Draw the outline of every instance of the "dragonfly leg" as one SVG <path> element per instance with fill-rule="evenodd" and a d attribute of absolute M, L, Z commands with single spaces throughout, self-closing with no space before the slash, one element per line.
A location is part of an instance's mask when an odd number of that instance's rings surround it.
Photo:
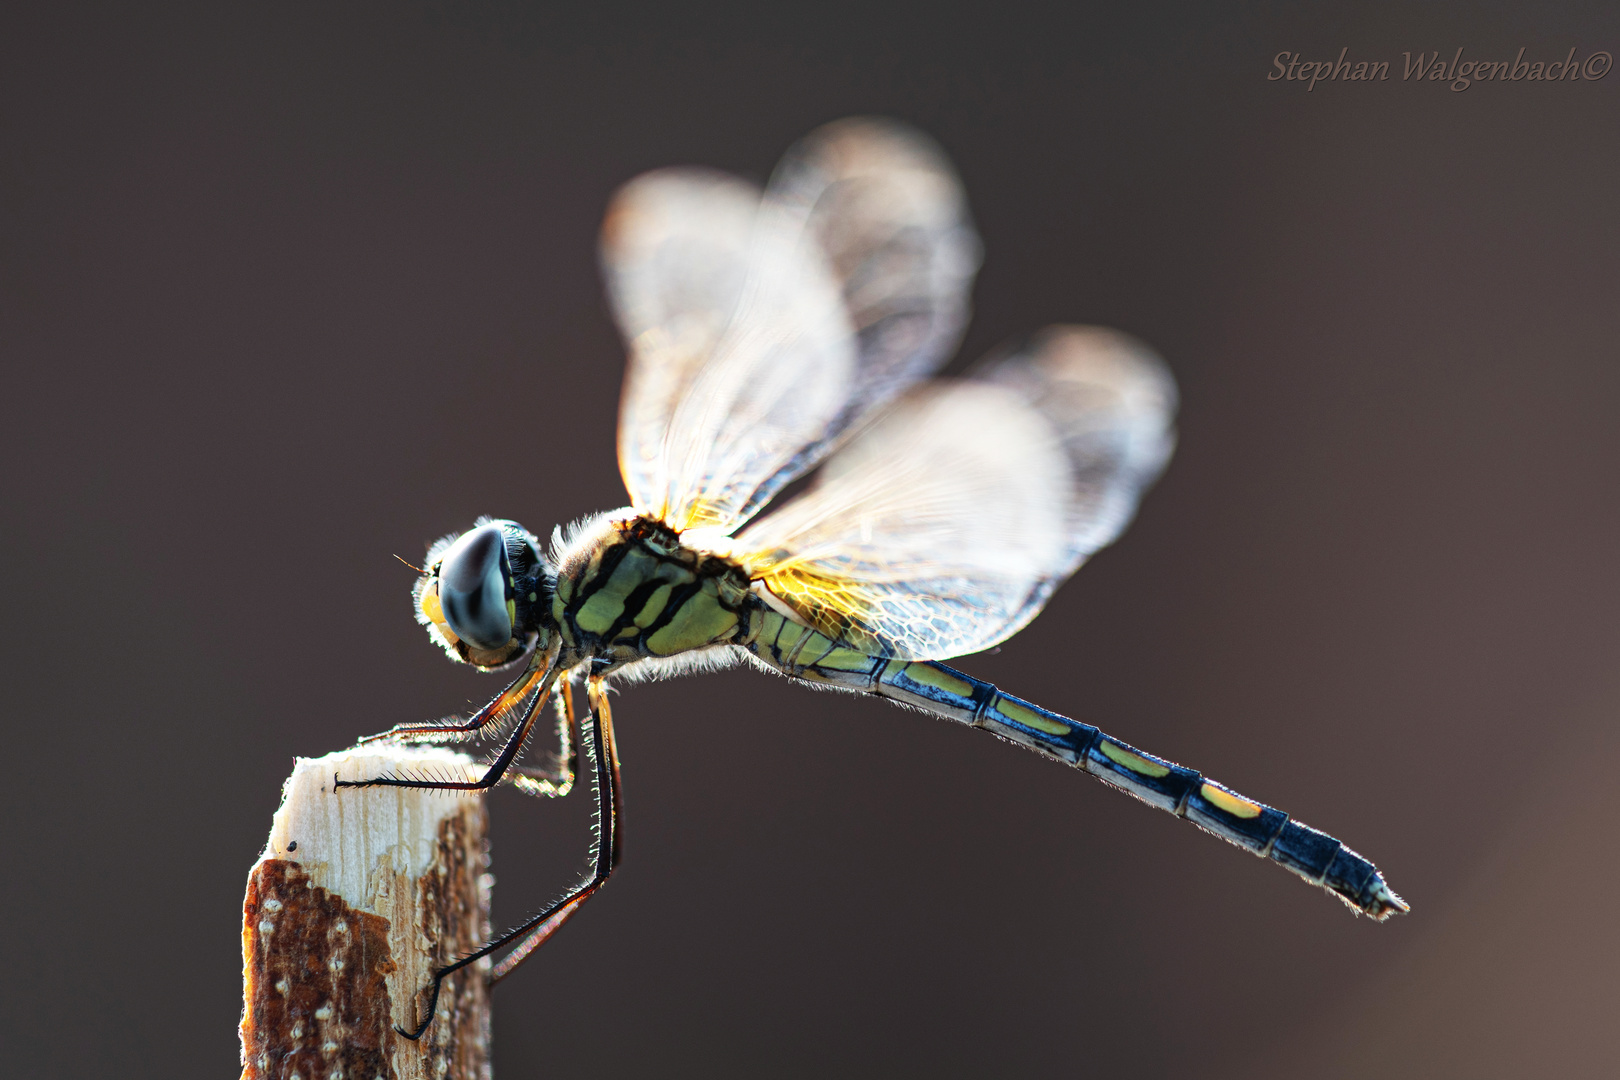
<path fill-rule="evenodd" d="M 556 686 L 559 750 L 547 752 L 554 762 L 547 768 L 514 765 L 507 773 L 506 780 L 519 791 L 537 797 L 564 797 L 572 790 L 578 769 L 579 730 L 571 682 L 565 676 Z"/>
<path fill-rule="evenodd" d="M 549 671 L 552 654 L 537 651 L 524 671 L 499 694 L 465 721 L 452 719 L 398 724 L 387 731 L 362 738 L 355 745 L 360 746 L 378 742 L 401 743 L 436 743 L 464 741 L 497 724 L 511 714 Z"/>
<path fill-rule="evenodd" d="M 351 781 L 334 778 L 334 786 L 338 788 L 351 787 L 388 786 L 425 789 L 477 791 L 492 788 L 508 773 L 531 731 L 540 705 L 549 693 L 549 687 L 541 687 L 524 709 L 513 731 L 497 756 L 480 779 L 464 781 L 435 780 L 397 776 L 385 776 Z"/>
<path fill-rule="evenodd" d="M 425 1016 L 412 1030 L 396 1027 L 398 1034 L 415 1042 L 433 1021 L 443 980 L 450 975 L 508 946 L 516 946 L 491 970 L 490 983 L 498 982 L 523 962 L 607 881 L 620 859 L 622 837 L 617 750 L 606 690 L 598 679 L 587 684 L 592 710 L 588 725 L 586 747 L 599 820 L 597 840 L 592 856 L 592 868 L 587 878 L 542 911 L 468 955 L 438 970 L 427 988 Z"/>

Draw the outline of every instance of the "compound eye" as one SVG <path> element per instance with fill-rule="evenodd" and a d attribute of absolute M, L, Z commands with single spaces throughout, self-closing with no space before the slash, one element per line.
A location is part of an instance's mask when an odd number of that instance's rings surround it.
<path fill-rule="evenodd" d="M 512 614 L 507 602 L 509 569 L 503 533 L 500 525 L 490 524 L 472 530 L 458 539 L 445 554 L 441 563 L 438 594 L 445 622 L 458 637 L 473 648 L 489 651 L 505 648 L 512 636 Z"/>

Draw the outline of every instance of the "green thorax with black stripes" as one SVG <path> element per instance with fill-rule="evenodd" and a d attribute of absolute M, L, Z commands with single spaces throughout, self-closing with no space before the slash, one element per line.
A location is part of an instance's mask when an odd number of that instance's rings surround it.
<path fill-rule="evenodd" d="M 730 560 L 682 546 L 677 534 L 665 524 L 645 516 L 614 522 L 600 541 L 559 569 L 552 610 L 567 653 L 620 664 L 650 657 L 663 657 L 747 638 L 767 609 L 750 591 L 747 572 Z"/>

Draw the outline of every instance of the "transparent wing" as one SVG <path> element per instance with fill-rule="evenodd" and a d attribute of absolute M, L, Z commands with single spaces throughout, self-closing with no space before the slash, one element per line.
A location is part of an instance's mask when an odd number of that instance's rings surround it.
<path fill-rule="evenodd" d="M 1115 332 L 1055 326 L 986 368 L 978 379 L 933 382 L 911 393 L 829 459 L 811 490 L 743 531 L 728 550 L 746 564 L 759 586 L 814 627 L 868 651 L 916 659 L 940 659 L 989 648 L 1032 619 L 1054 589 L 1087 555 L 1114 539 L 1129 521 L 1142 490 L 1158 475 L 1173 445 L 1174 384 L 1161 362 L 1141 344 Z"/>
<path fill-rule="evenodd" d="M 954 352 L 970 316 L 969 294 L 982 254 L 960 183 L 943 151 L 926 136 L 900 123 L 880 118 L 850 118 L 822 126 L 791 149 L 778 167 L 765 197 L 802 221 L 831 261 L 857 338 L 858 365 L 850 399 L 823 449 L 855 421 L 940 366 Z"/>
<path fill-rule="evenodd" d="M 1013 390 L 1053 426 L 1070 467 L 1065 519 L 1065 559 L 1058 571 L 1032 590 L 1025 609 L 1012 617 L 1008 636 L 1035 616 L 1057 586 L 1091 554 L 1113 542 L 1133 519 L 1140 497 L 1162 472 L 1175 446 L 1174 418 L 1179 398 L 1174 380 L 1164 362 L 1151 348 L 1132 336 L 1108 328 L 1058 325 L 1041 330 L 1020 347 L 989 357 L 977 377 Z"/>
<path fill-rule="evenodd" d="M 699 371 L 708 362 L 740 301 L 747 275 L 751 240 L 760 200 L 758 188 L 722 173 L 689 169 L 667 169 L 640 176 L 618 192 L 605 216 L 601 236 L 601 256 L 610 298 L 629 352 L 619 425 L 619 459 L 624 480 L 637 508 L 664 516 L 668 508 L 668 438 L 676 408 L 689 397 Z"/>
<path fill-rule="evenodd" d="M 961 192 L 943 156 L 923 137 L 892 123 L 853 119 L 822 128 L 789 152 L 763 200 L 745 183 L 713 173 L 671 169 L 638 178 L 616 196 L 603 229 L 602 255 L 614 308 L 631 350 L 619 431 L 621 467 L 635 507 L 680 528 L 732 530 L 753 515 L 779 488 L 814 465 L 858 418 L 937 365 L 953 348 L 967 317 L 967 294 L 979 254 Z"/>

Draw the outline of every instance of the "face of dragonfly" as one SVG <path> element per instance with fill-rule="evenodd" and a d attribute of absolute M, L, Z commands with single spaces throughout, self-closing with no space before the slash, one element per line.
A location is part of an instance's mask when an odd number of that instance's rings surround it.
<path fill-rule="evenodd" d="M 452 659 L 487 669 L 501 666 L 526 655 L 531 647 L 547 648 L 550 640 L 550 608 L 555 574 L 534 536 L 514 521 L 482 519 L 471 531 L 442 538 L 429 551 L 427 568 L 413 590 L 417 618 Z"/>

